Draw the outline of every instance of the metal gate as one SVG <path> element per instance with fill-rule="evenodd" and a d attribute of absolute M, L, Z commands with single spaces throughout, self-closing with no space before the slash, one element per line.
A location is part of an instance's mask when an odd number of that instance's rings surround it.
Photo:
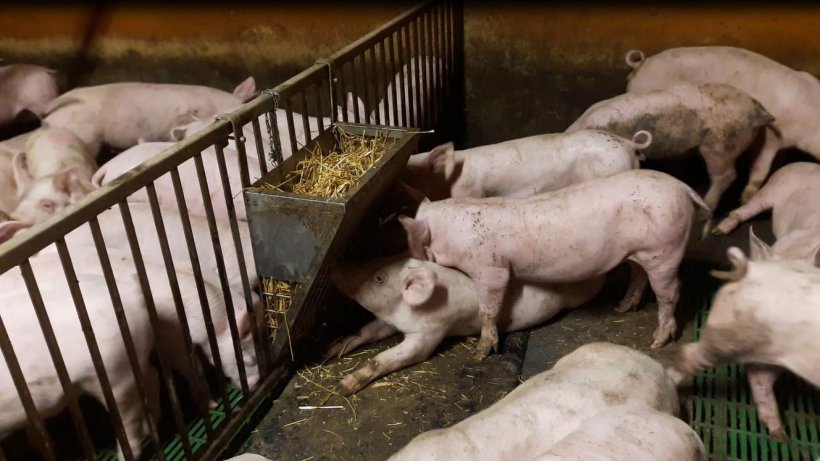
<path fill-rule="evenodd" d="M 0 347 L 8 372 L 1 377 L 15 387 L 25 419 L 19 421 L 44 460 L 61 459 L 44 421 L 54 409 L 67 408 L 73 427 L 60 429 L 74 432 L 84 459 L 104 459 L 114 455 L 102 451 L 91 441 L 89 422 L 78 404 L 80 394 L 91 392 L 106 406 L 123 459 L 135 460 L 137 449 L 160 460 L 215 459 L 290 370 L 287 357 L 271 345 L 260 302 L 259 286 L 242 209 L 235 199 L 253 180 L 254 157 L 262 175 L 338 120 L 435 130 L 434 140 L 457 139 L 463 114 L 463 14 L 460 2 L 436 1 L 418 6 L 241 107 L 94 192 L 49 221 L 36 226 L 0 246 L 0 277 L 15 279 L 28 294 L 29 306 L 0 306 Z M 161 431 L 158 415 L 148 409 L 156 391 L 145 349 L 153 341 L 166 348 L 154 354 L 161 393 L 170 401 L 160 417 L 173 423 L 170 435 Z M 49 357 L 29 357 L 28 338 L 41 335 Z M 191 216 L 186 198 L 201 200 L 205 216 Z M 30 370 L 48 365 L 48 382 L 31 378 Z M 160 181 L 170 181 L 173 198 L 156 192 Z M 43 384 L 51 385 L 49 396 L 62 393 L 65 397 L 56 403 L 44 398 Z M 174 384 L 181 360 L 188 387 Z M 116 335 L 101 336 L 100 331 L 116 322 Z M 108 325 L 99 324 L 100 312 L 112 315 Z M 111 337 L 121 352 L 111 360 Z M 34 326 L 21 335 L 21 326 Z M 228 174 L 236 166 L 238 178 Z M 135 438 L 145 436 L 141 446 Z"/>

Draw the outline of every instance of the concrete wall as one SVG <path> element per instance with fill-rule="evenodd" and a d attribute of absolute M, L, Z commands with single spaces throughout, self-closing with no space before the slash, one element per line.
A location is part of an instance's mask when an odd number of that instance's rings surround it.
<path fill-rule="evenodd" d="M 468 5 L 465 12 L 465 64 L 467 79 L 467 144 L 478 145 L 545 132 L 562 131 L 593 102 L 623 93 L 629 68 L 623 63 L 626 50 L 637 48 L 650 55 L 667 48 L 683 46 L 716 45 L 740 46 L 759 52 L 790 66 L 820 75 L 820 6 L 787 6 L 779 8 L 756 5 L 744 7 L 605 5 L 598 6 L 516 5 L 487 3 Z"/>

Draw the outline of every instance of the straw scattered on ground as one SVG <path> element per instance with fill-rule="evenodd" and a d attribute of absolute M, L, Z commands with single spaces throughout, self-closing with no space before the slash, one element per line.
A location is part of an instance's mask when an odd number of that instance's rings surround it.
<path fill-rule="evenodd" d="M 348 134 L 339 128 L 334 128 L 334 134 L 337 140 L 337 145 L 333 152 L 324 154 L 318 146 L 299 162 L 294 170 L 289 172 L 285 181 L 277 185 L 263 184 L 263 188 L 309 196 L 325 198 L 340 198 L 359 183 L 360 179 L 385 155 L 388 149 L 387 137 L 379 132 L 373 137 Z"/>

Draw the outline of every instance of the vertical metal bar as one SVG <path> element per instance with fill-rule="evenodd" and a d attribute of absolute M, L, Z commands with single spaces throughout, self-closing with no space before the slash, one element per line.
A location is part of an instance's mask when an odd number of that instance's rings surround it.
<path fill-rule="evenodd" d="M 417 127 L 426 129 L 425 121 L 426 113 L 426 103 L 423 89 L 424 85 L 422 71 L 422 62 L 421 43 L 419 19 L 415 18 L 411 25 L 411 32 L 413 32 L 413 47 L 415 55 L 413 65 L 415 69 L 415 85 L 414 90 L 417 107 Z"/>
<path fill-rule="evenodd" d="M 1 351 L 26 414 L 31 429 L 29 433 L 34 440 L 34 444 L 43 458 L 47 461 L 56 461 L 53 444 L 49 435 L 46 430 L 41 416 L 37 410 L 15 353 L 2 317 L 0 314 L 0 351 Z"/>
<path fill-rule="evenodd" d="M 261 343 L 258 332 L 255 313 L 253 308 L 251 291 L 242 244 L 236 217 L 232 202 L 232 196 L 223 154 L 220 148 L 217 148 L 217 158 L 220 175 L 223 182 L 226 203 L 228 210 L 230 227 L 235 247 L 244 297 L 258 360 L 262 357 L 260 361 L 264 361 L 264 355 L 260 355 Z M 249 392 L 243 362 L 239 335 L 233 305 L 225 306 L 228 314 L 229 325 L 237 358 L 243 393 L 247 397 Z"/>
<path fill-rule="evenodd" d="M 200 299 L 200 304 L 209 344 L 213 358 L 214 366 L 218 369 L 223 369 L 217 341 L 204 281 L 201 272 L 201 268 L 183 190 L 177 167 L 171 171 L 172 181 L 188 251 L 197 292 Z M 184 308 L 181 313 L 178 306 L 177 315 L 182 314 L 185 318 L 179 320 L 184 324 L 183 331 L 186 343 L 186 347 L 191 349 L 189 351 L 197 381 L 205 382 L 204 375 L 197 360 L 187 321 L 187 314 Z M 201 416 L 205 423 L 210 438 L 213 434 L 213 429 L 207 414 L 207 409 L 199 408 Z M 228 400 L 226 384 L 223 376 L 218 375 L 218 386 L 226 403 Z M 195 388 L 197 392 L 202 389 L 197 382 Z M 201 160 L 201 153 L 193 158 Z"/>
<path fill-rule="evenodd" d="M 151 440 L 161 461 L 165 460 L 162 444 L 159 438 L 156 423 L 150 410 L 151 406 L 145 388 L 145 384 L 130 330 L 123 307 L 122 302 L 113 272 L 98 220 L 93 218 L 88 222 L 97 252 L 105 281 L 109 291 L 113 307 L 124 343 L 139 397 L 142 403 L 145 416 L 148 423 Z"/>
<path fill-rule="evenodd" d="M 350 75 L 351 91 L 355 100 L 357 98 L 363 101 L 365 101 L 363 96 L 361 96 L 358 90 L 357 81 L 355 61 L 355 56 L 349 63 Z M 362 123 L 362 120 L 366 118 L 366 112 L 367 108 L 366 103 L 364 109 L 365 113 L 360 116 L 359 111 L 358 104 L 354 113 L 354 123 Z"/>
<path fill-rule="evenodd" d="M 465 93 L 464 92 L 464 45 L 463 2 L 460 0 L 454 0 L 455 5 L 454 8 L 454 58 L 455 62 L 454 67 L 454 79 L 456 83 L 456 115 L 455 119 L 457 124 L 455 128 L 456 145 L 460 145 L 463 137 Z"/>
<path fill-rule="evenodd" d="M 127 201 L 119 202 L 120 212 L 135 267 L 151 325 L 155 338 L 159 338 L 160 323 L 147 275 L 129 207 Z M 185 434 L 181 438 L 186 456 L 192 456 L 187 431 L 173 379 L 172 371 L 164 354 L 158 354 L 160 369 L 165 381 L 166 389 L 168 390 L 172 413 L 176 430 L 180 434 Z"/>
<path fill-rule="evenodd" d="M 443 119 L 445 102 L 443 90 L 443 55 L 441 21 L 442 19 L 442 3 L 437 3 L 434 8 L 432 13 L 433 25 L 434 47 L 434 64 L 436 80 L 435 90 L 437 106 L 436 119 L 436 126 L 440 126 L 440 121 Z"/>
<path fill-rule="evenodd" d="M 325 127 L 324 116 L 323 100 L 322 96 L 321 85 L 318 84 L 314 86 L 314 96 L 315 98 L 317 111 L 316 112 L 317 134 L 322 132 Z M 335 108 L 331 108 L 331 111 L 335 110 Z M 332 82 L 328 83 L 332 85 Z M 331 91 L 333 88 L 331 85 Z"/>
<path fill-rule="evenodd" d="M 243 127 L 240 125 L 235 116 L 229 116 L 231 117 L 226 117 L 230 122 L 233 129 L 237 149 L 238 157 L 240 160 L 239 164 L 240 180 L 242 187 L 249 187 L 250 185 L 249 172 L 247 162 L 247 154 L 244 143 L 245 139 Z"/>
<path fill-rule="evenodd" d="M 430 109 L 429 104 L 429 95 L 427 92 L 427 76 L 426 65 L 427 57 L 423 55 L 424 40 L 423 35 L 423 16 L 419 16 L 414 20 L 416 45 L 417 53 L 417 60 L 416 64 L 420 77 L 419 83 L 417 91 L 420 96 L 421 100 L 420 104 L 422 116 L 420 120 L 423 129 L 430 129 L 429 118 Z"/>
<path fill-rule="evenodd" d="M 306 91 L 300 91 L 301 100 L 302 106 L 302 120 L 304 132 L 304 144 L 306 145 L 312 139 L 311 134 L 309 122 L 307 113 L 308 109 L 307 99 L 306 95 Z"/>
<path fill-rule="evenodd" d="M 444 5 L 444 27 L 445 57 L 444 61 L 445 65 L 445 83 L 444 81 L 445 94 L 448 101 L 448 109 L 452 111 L 452 90 L 451 86 L 452 80 L 452 58 L 453 52 L 452 45 L 452 26 L 451 22 L 452 18 L 451 11 L 452 6 L 450 0 L 445 0 Z"/>
<path fill-rule="evenodd" d="M 391 33 L 387 38 L 388 48 L 390 57 L 389 64 L 389 74 L 392 99 L 393 118 L 392 122 L 394 126 L 401 126 L 401 123 L 399 119 L 398 101 L 397 90 L 398 82 L 397 80 L 395 40 L 396 33 Z"/>
<path fill-rule="evenodd" d="M 363 123 L 372 123 L 372 120 L 368 116 L 368 111 L 372 109 L 373 105 L 371 104 L 369 88 L 369 79 L 367 69 L 367 55 L 369 50 L 365 49 L 362 54 L 353 58 L 354 68 L 354 74 L 356 70 L 355 62 L 358 60 L 361 65 L 361 80 L 363 92 L 362 92 L 365 111 L 363 119 Z"/>
<path fill-rule="evenodd" d="M 88 429 L 78 405 L 79 396 L 71 381 L 56 338 L 39 290 L 35 281 L 29 261 L 25 261 L 20 267 L 29 292 L 30 299 L 36 315 L 59 380 L 64 393 L 67 399 L 70 416 L 80 438 L 81 445 L 84 455 L 92 460 L 96 453 Z"/>
<path fill-rule="evenodd" d="M 414 92 L 412 91 L 413 71 L 412 61 L 413 57 L 412 52 L 412 44 L 410 40 L 410 22 L 407 25 L 402 27 L 402 55 L 404 59 L 404 63 L 402 67 L 402 75 L 401 80 L 404 80 L 403 75 L 406 68 L 407 76 L 406 85 L 403 85 L 402 92 L 402 101 L 407 103 L 406 106 L 408 110 L 408 123 L 404 126 L 411 127 L 418 127 L 415 114 L 415 109 Z"/>
<path fill-rule="evenodd" d="M 432 9 L 428 9 L 422 16 L 423 22 L 423 35 L 425 44 L 424 47 L 426 55 L 425 60 L 425 67 L 427 74 L 426 82 L 428 107 L 428 128 L 432 128 L 437 122 L 436 112 L 438 108 L 438 102 L 435 95 L 436 88 L 435 85 L 434 70 L 435 66 L 434 62 L 436 57 L 433 53 L 432 32 Z"/>
<path fill-rule="evenodd" d="M 110 381 L 107 374 L 88 314 L 65 241 L 61 239 L 56 242 L 59 257 L 69 289 L 98 379 L 109 415 L 118 441 L 126 460 L 132 460 L 136 458 L 131 450 L 119 408 L 113 394 Z M 45 316 L 44 308 L 37 284 L 28 261 L 20 266 L 23 276 L 36 310 L 42 309 Z M 47 329 L 51 330 L 49 324 Z"/>
<path fill-rule="evenodd" d="M 368 50 L 370 53 L 370 71 L 372 74 L 372 79 L 366 81 L 367 85 L 373 89 L 374 103 L 372 107 L 374 111 L 374 119 L 376 125 L 381 125 L 381 117 L 378 105 L 379 103 L 379 81 L 376 62 L 377 58 L 376 48 L 375 45 L 371 48 L 365 50 L 365 57 Z M 373 122 L 373 119 L 368 122 Z"/>
<path fill-rule="evenodd" d="M 343 63 L 337 67 L 334 63 L 332 73 L 335 77 L 336 81 L 334 87 L 336 91 L 336 100 L 341 107 L 342 105 L 342 115 L 341 120 L 346 123 L 352 122 L 351 121 L 347 111 L 346 103 L 347 99 L 345 89 L 344 65 Z M 354 100 L 354 112 L 356 112 L 355 98 Z M 332 107 L 332 111 L 337 111 L 336 107 Z M 333 120 L 337 120 L 334 116 Z"/>
<path fill-rule="evenodd" d="M 254 117 L 251 122 L 257 154 L 260 170 L 261 175 L 264 175 L 268 172 L 266 159 L 267 157 L 262 139 L 261 131 L 258 117 Z"/>
<path fill-rule="evenodd" d="M 290 102 L 290 97 L 285 97 L 283 106 L 286 113 L 286 119 L 288 127 L 288 131 L 291 147 L 291 156 L 299 149 L 296 138 L 295 133 L 295 129 L 293 117 L 293 112 L 291 108 Z"/>
<path fill-rule="evenodd" d="M 395 120 L 391 118 L 391 114 L 390 109 L 392 105 L 391 103 L 390 96 L 387 90 L 388 86 L 392 87 L 393 86 L 391 82 L 393 74 L 390 73 L 390 64 L 386 50 L 385 43 L 386 39 L 379 40 L 379 49 L 381 60 L 381 64 L 380 68 L 382 71 L 383 81 L 379 88 L 384 90 L 383 106 L 384 110 L 384 124 L 388 126 L 395 126 Z"/>

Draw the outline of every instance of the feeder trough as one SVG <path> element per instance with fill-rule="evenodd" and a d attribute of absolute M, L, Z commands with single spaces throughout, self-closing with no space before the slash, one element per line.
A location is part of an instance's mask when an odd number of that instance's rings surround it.
<path fill-rule="evenodd" d="M 333 263 L 373 204 L 383 195 L 398 178 L 409 157 L 417 148 L 419 133 L 402 129 L 356 124 L 337 123 L 327 129 L 280 165 L 245 190 L 246 207 L 257 271 L 262 279 L 268 315 L 268 324 L 273 328 L 274 344 L 278 343 L 277 331 L 280 325 L 294 331 L 298 329 L 292 322 L 310 322 L 322 303 L 329 284 L 329 272 Z M 383 138 L 386 148 L 384 155 L 341 198 L 327 198 L 308 196 L 277 190 L 271 186 L 296 183 L 301 179 L 290 173 L 298 170 L 300 162 L 317 150 L 324 155 L 339 149 L 340 135 Z"/>

